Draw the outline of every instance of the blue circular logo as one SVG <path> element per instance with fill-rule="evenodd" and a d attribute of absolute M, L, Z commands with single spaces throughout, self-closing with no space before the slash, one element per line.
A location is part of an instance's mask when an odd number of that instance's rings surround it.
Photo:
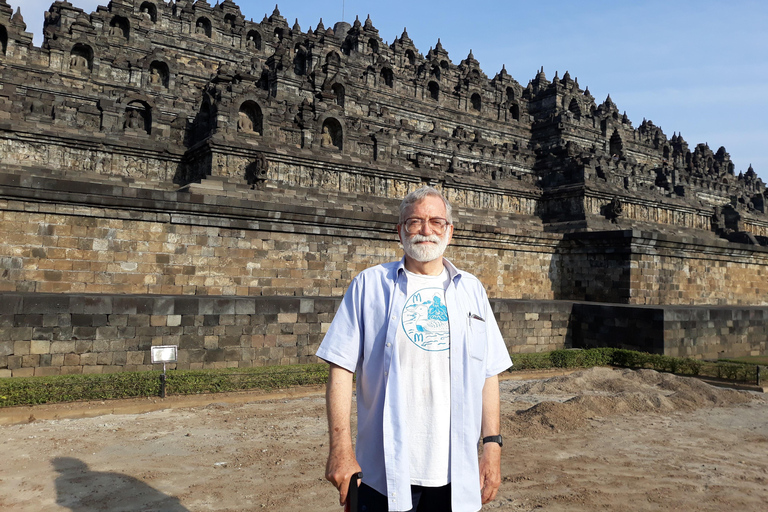
<path fill-rule="evenodd" d="M 429 351 L 442 351 L 448 349 L 450 340 L 447 308 L 444 303 L 444 290 L 440 288 L 424 288 L 416 292 L 409 297 L 404 306 L 402 316 L 402 323 L 403 329 L 408 339 L 421 349 Z"/>

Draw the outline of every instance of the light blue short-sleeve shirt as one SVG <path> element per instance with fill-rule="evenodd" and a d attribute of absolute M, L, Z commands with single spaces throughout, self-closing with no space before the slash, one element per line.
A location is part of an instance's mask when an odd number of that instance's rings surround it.
<path fill-rule="evenodd" d="M 392 512 L 412 509 L 406 426 L 405 390 L 400 384 L 396 337 L 397 329 L 406 298 L 407 282 L 403 260 L 367 268 L 353 279 L 326 335 L 317 352 L 318 357 L 357 374 L 356 389 L 358 425 L 356 456 L 364 475 L 362 481 L 388 498 L 388 507 Z M 477 446 L 481 429 L 482 391 L 486 378 L 494 376 L 510 367 L 512 363 L 482 284 L 474 275 L 460 271 L 444 258 L 450 281 L 445 293 L 445 305 L 448 311 L 450 335 L 450 384 L 451 388 L 450 465 L 453 512 L 475 512 L 481 508 Z"/>

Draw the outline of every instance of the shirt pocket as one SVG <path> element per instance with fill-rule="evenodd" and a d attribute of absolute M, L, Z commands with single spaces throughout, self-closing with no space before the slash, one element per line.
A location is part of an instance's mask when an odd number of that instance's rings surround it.
<path fill-rule="evenodd" d="M 486 328 L 486 322 L 477 316 L 470 313 L 468 319 L 467 339 L 469 347 L 469 351 L 472 358 L 479 360 L 485 360 L 487 339 Z"/>

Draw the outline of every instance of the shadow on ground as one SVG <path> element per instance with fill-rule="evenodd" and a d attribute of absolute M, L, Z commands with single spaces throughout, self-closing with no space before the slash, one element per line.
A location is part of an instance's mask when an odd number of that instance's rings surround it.
<path fill-rule="evenodd" d="M 74 512 L 132 512 L 137 511 L 189 512 L 175 497 L 169 496 L 133 477 L 118 473 L 92 471 L 87 464 L 77 458 L 59 457 L 52 460 L 53 467 L 59 474 L 55 481 L 57 504 Z"/>

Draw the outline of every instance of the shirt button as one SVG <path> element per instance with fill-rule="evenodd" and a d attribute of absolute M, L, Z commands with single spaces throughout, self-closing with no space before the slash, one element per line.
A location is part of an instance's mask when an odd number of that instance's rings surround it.
<path fill-rule="evenodd" d="M 384 374 L 386 376 L 388 376 L 388 371 L 385 371 Z"/>
<path fill-rule="evenodd" d="M 389 347 L 391 346 L 391 343 L 387 342 L 389 343 L 386 343 L 386 346 Z"/>

